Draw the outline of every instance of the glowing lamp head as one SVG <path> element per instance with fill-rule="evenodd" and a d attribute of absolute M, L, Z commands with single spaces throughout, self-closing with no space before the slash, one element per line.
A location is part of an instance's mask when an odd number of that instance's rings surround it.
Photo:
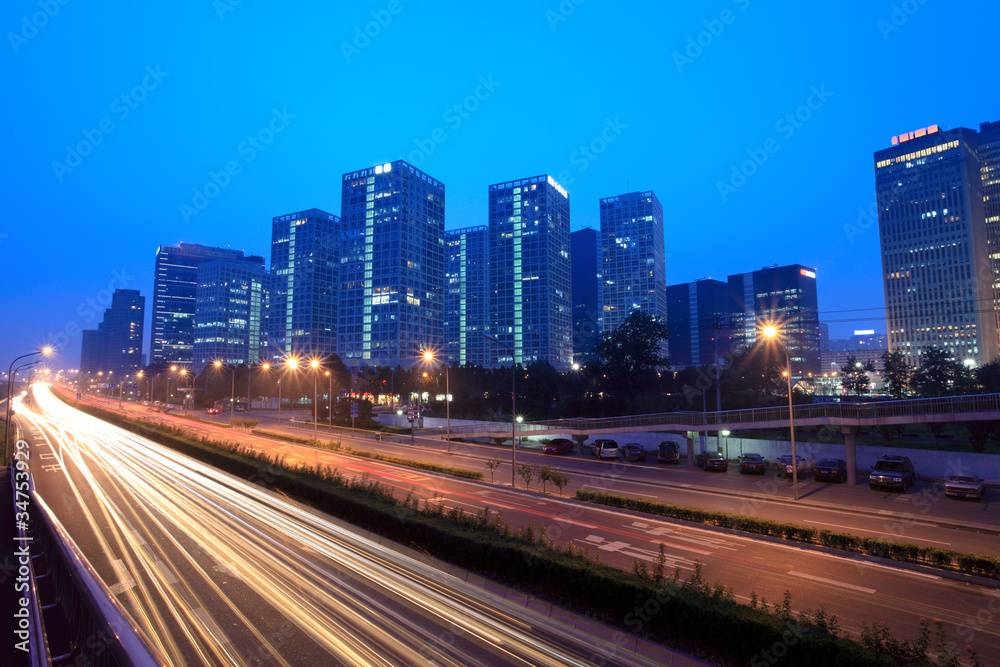
<path fill-rule="evenodd" d="M 222 362 L 218 360 L 217 359 L 214 363 L 214 366 L 217 368 L 221 368 L 222 366 Z"/>
<path fill-rule="evenodd" d="M 51 346 L 47 346 L 42 349 L 42 353 L 45 355 L 49 355 L 53 352 L 53 348 Z"/>
<path fill-rule="evenodd" d="M 430 351 L 424 351 L 423 356 L 424 360 L 429 362 L 434 360 L 434 356 L 432 352 Z"/>
<path fill-rule="evenodd" d="M 294 370 L 297 369 L 298 365 L 298 360 L 294 358 L 289 358 L 286 363 L 288 367 Z"/>
<path fill-rule="evenodd" d="M 262 364 L 262 367 L 265 371 L 270 369 L 270 364 L 266 362 Z"/>
<path fill-rule="evenodd" d="M 770 325 L 765 327 L 763 331 L 764 335 L 768 338 L 773 338 L 777 335 L 777 331 L 776 327 Z"/>
<path fill-rule="evenodd" d="M 320 366 L 320 362 L 318 360 L 314 359 L 310 361 L 310 366 L 315 369 L 319 367 Z"/>

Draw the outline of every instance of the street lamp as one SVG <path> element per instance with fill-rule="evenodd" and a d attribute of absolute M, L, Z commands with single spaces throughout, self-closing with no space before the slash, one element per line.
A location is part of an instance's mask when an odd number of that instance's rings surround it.
<path fill-rule="evenodd" d="M 442 360 L 446 374 L 446 393 L 445 397 L 446 405 L 446 440 L 448 444 L 448 452 L 451 453 L 450 428 L 450 386 L 448 365 L 446 360 Z M 431 363 L 435 362 L 435 357 L 433 351 L 428 350 L 424 352 L 423 358 L 426 362 Z"/>
<path fill-rule="evenodd" d="M 726 458 L 729 459 L 728 452 L 728 436 L 730 435 L 730 431 L 728 430 L 723 430 L 719 432 L 725 439 L 726 437 L 725 446 Z"/>
<path fill-rule="evenodd" d="M 318 371 L 320 364 L 319 360 L 315 359 L 311 359 L 310 365 L 313 370 L 314 380 L 314 431 L 318 431 Z"/>
<path fill-rule="evenodd" d="M 333 375 L 330 370 L 326 370 L 325 375 L 329 377 L 329 383 L 328 406 L 328 418 L 329 424 L 332 428 L 332 395 Z"/>
<path fill-rule="evenodd" d="M 251 384 L 253 363 L 252 365 L 248 360 L 248 398 L 247 413 L 249 414 L 250 410 L 252 406 L 251 389 Z M 270 369 L 270 364 L 267 362 L 263 362 L 265 363 L 260 364 L 260 368 L 265 372 Z"/>
<path fill-rule="evenodd" d="M 797 471 L 798 465 L 796 453 L 793 412 L 792 389 L 791 381 L 792 371 L 787 346 L 781 341 L 777 327 L 770 325 L 765 327 L 763 333 L 770 340 L 777 342 L 781 347 L 784 352 L 786 360 L 786 375 L 788 395 L 790 435 L 791 445 L 793 488 L 793 496 L 794 500 L 798 501 L 797 476 Z"/>
<path fill-rule="evenodd" d="M 511 371 L 512 369 L 512 489 L 515 485 L 516 442 L 516 432 L 517 422 L 515 418 L 516 410 L 516 375 L 515 356 L 513 350 L 505 344 L 490 335 L 484 334 L 484 337 L 496 343 L 507 350 L 511 354 L 512 364 Z"/>
<path fill-rule="evenodd" d="M 234 416 L 235 387 L 235 368 L 230 369 L 232 380 L 231 396 L 230 411 L 230 422 L 232 423 Z M 223 369 L 223 364 L 221 360 L 216 360 L 213 365 L 218 369 Z"/>
<path fill-rule="evenodd" d="M 8 386 L 6 400 L 5 427 L 4 450 L 4 463 L 8 462 L 8 449 L 9 427 L 11 416 L 11 397 L 13 390 L 14 364 L 21 359 L 41 354 L 46 356 L 52 353 L 53 348 L 49 347 L 45 347 L 40 350 L 31 352 L 16 358 L 10 364 L 8 372 Z"/>

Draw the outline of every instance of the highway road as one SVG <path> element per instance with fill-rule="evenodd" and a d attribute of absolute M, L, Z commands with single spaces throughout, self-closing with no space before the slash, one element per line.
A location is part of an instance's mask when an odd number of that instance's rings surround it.
<path fill-rule="evenodd" d="M 347 530 L 340 524 L 287 499 L 203 465 L 70 408 L 36 384 L 34 409 L 19 408 L 19 418 L 29 423 L 30 461 L 38 499 L 52 510 L 157 653 L 166 664 L 525 665 L 585 665 L 602 652 L 602 639 L 481 589 Z M 622 653 L 607 664 L 654 665 L 662 660 Z"/>
<path fill-rule="evenodd" d="M 661 543 L 665 546 L 669 569 L 678 568 L 687 577 L 701 561 L 705 578 L 732 587 L 740 600 L 747 602 L 752 592 L 773 604 L 790 590 L 795 611 L 823 607 L 840 618 L 841 625 L 857 637 L 864 622 L 884 621 L 903 638 L 915 638 L 921 617 L 942 620 L 951 640 L 974 648 L 986 664 L 1000 664 L 1000 594 L 995 583 L 983 587 L 934 575 L 871 563 L 863 557 L 843 557 L 671 521 L 662 521 L 540 493 L 528 493 L 503 485 L 462 480 L 270 439 L 233 433 L 226 427 L 157 414 L 155 418 L 187 425 L 190 429 L 220 439 L 236 439 L 262 450 L 284 455 L 290 463 L 326 464 L 352 474 L 377 479 L 395 488 L 398 499 L 413 491 L 418 497 L 476 512 L 487 506 L 503 512 L 503 519 L 515 526 L 531 523 L 545 527 L 547 536 L 560 545 L 570 541 L 599 555 L 603 562 L 630 570 L 634 561 L 654 562 Z M 830 484 L 829 505 L 811 499 L 795 505 L 782 479 L 773 493 L 750 499 L 759 516 L 768 511 L 783 519 L 816 519 L 858 532 L 868 525 L 886 535 L 896 534 L 913 541 L 917 532 L 934 545 L 952 544 L 967 535 L 980 552 L 995 550 L 997 539 L 991 532 L 996 505 L 993 501 L 977 504 L 925 495 L 927 511 L 897 510 L 896 506 L 913 502 L 922 493 L 884 494 Z M 578 478 L 574 484 L 621 493 L 659 498 L 696 506 L 741 507 L 749 490 L 772 480 L 691 471 L 652 464 L 612 464 L 583 457 L 551 457 L 519 451 L 518 461 L 555 462 Z M 484 457 L 504 454 L 492 447 L 459 447 L 449 456 L 441 442 L 425 441 L 417 446 L 344 438 L 344 443 L 358 448 L 433 460 L 482 470 Z M 497 472 L 497 480 L 510 481 L 509 464 Z M 977 529 L 976 523 L 984 507 L 990 519 Z M 634 629 L 642 616 L 620 620 Z M 803 490 L 828 486 L 805 482 Z M 295 431 L 300 438 L 311 433 Z"/>

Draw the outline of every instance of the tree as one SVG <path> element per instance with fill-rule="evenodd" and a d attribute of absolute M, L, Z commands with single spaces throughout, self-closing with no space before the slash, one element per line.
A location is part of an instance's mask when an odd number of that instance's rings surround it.
<path fill-rule="evenodd" d="M 587 366 L 588 373 L 599 379 L 599 383 L 606 393 L 625 393 L 630 403 L 634 403 L 637 396 L 655 386 L 658 379 L 658 371 L 670 369 L 669 358 L 660 355 L 661 345 L 666 342 L 669 334 L 667 325 L 659 318 L 636 309 L 614 331 L 602 333 L 593 350 L 593 359 Z"/>
<path fill-rule="evenodd" d="M 945 350 L 935 347 L 929 347 L 922 356 L 920 368 L 913 373 L 912 384 L 918 395 L 924 398 L 940 397 L 948 395 L 954 391 L 957 379 L 959 379 L 963 371 L 962 365 L 949 356 Z"/>
<path fill-rule="evenodd" d="M 871 390 L 871 382 L 868 373 L 876 371 L 874 362 L 870 361 L 863 363 L 857 360 L 855 356 L 851 356 L 847 358 L 844 368 L 842 370 L 841 384 L 843 388 L 859 396 Z"/>
<path fill-rule="evenodd" d="M 985 393 L 1000 393 L 1000 357 L 975 369 L 975 377 L 979 386 L 979 390 Z"/>
<path fill-rule="evenodd" d="M 895 399 L 900 399 L 904 397 L 909 386 L 912 372 L 912 368 L 901 351 L 885 351 L 882 356 L 883 368 L 881 372 L 881 376 L 886 385 L 889 394 Z"/>

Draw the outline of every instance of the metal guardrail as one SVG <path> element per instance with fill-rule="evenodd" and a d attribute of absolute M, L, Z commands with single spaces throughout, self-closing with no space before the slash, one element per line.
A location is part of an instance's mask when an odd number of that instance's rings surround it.
<path fill-rule="evenodd" d="M 154 665 L 164 663 L 152 651 L 128 617 L 98 577 L 61 524 L 41 498 L 32 491 L 29 509 L 32 538 L 28 543 L 34 559 L 41 559 L 43 573 L 37 575 L 32 562 L 31 582 L 33 613 L 43 636 L 31 645 L 38 652 L 33 655 L 33 664 L 85 664 L 97 667 L 113 667 L 133 665 Z M 48 641 L 49 633 L 58 632 L 59 641 L 56 645 Z M 60 653 L 52 656 L 53 645 Z M 36 657 L 43 661 L 35 663 Z"/>
<path fill-rule="evenodd" d="M 328 424 L 318 424 L 290 419 L 288 422 L 288 427 L 296 429 L 316 433 L 322 432 L 331 435 L 348 436 L 358 438 L 366 438 L 374 440 L 381 441 L 385 434 L 379 431 L 372 431 L 339 426 L 332 426 Z"/>
<path fill-rule="evenodd" d="M 516 429 L 519 434 L 529 434 L 534 431 L 550 431 L 559 430 L 586 432 L 595 430 L 658 426 L 683 425 L 710 427 L 720 427 L 737 424 L 789 421 L 789 408 L 785 406 L 714 412 L 677 412 L 609 418 L 584 419 L 580 418 L 520 423 Z M 862 403 L 815 404 L 795 406 L 793 413 L 795 420 L 818 419 L 840 419 L 861 422 L 867 419 L 876 419 L 967 413 L 1000 412 L 1000 394 L 980 395 Z M 456 435 L 472 433 L 510 433 L 510 423 L 499 422 L 485 425 L 452 425 L 451 434 Z M 437 428 L 418 431 L 422 435 L 444 433 L 444 429 Z"/>

